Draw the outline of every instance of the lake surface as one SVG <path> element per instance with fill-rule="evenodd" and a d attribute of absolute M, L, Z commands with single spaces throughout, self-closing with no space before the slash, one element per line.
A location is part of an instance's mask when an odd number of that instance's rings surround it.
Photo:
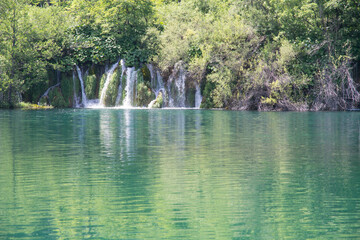
<path fill-rule="evenodd" d="M 298 113 L 294 112 L 272 113 L 184 110 L 128 110 L 112 109 L 30 111 L 0 111 L 0 239 L 360 239 L 360 113 L 348 112 Z"/>

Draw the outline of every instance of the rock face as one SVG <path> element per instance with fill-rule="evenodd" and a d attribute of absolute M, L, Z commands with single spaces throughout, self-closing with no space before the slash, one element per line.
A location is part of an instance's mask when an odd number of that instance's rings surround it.
<path fill-rule="evenodd" d="M 54 95 L 57 101 L 49 101 L 50 104 L 55 103 L 59 107 L 93 107 L 95 102 L 100 107 L 141 107 L 158 108 L 169 107 L 192 108 L 199 108 L 202 99 L 200 87 L 198 82 L 188 77 L 188 73 L 183 62 L 176 63 L 170 75 L 168 74 L 166 79 L 164 79 L 160 70 L 151 64 L 142 65 L 140 69 L 133 67 L 127 67 L 124 61 L 122 60 L 106 66 L 93 65 L 89 67 L 83 66 L 74 66 L 73 75 L 72 83 L 69 77 L 60 80 L 60 85 L 48 92 L 49 96 Z"/>

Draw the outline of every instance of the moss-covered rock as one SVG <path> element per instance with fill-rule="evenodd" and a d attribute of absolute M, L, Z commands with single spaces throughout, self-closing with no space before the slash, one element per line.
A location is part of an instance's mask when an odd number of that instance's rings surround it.
<path fill-rule="evenodd" d="M 114 72 L 111 77 L 110 80 L 106 93 L 104 100 L 105 106 L 115 106 L 116 100 L 118 93 L 118 87 L 120 83 L 121 72 L 121 68 L 119 66 Z"/>
<path fill-rule="evenodd" d="M 64 99 L 68 108 L 73 106 L 74 96 L 74 84 L 72 74 L 66 73 L 68 74 L 64 73 L 63 75 L 62 73 L 61 84 L 61 91 Z"/>
<path fill-rule="evenodd" d="M 185 99 L 185 105 L 189 107 L 195 107 L 195 99 L 196 89 L 194 88 L 188 88 L 187 90 L 186 88 Z"/>
<path fill-rule="evenodd" d="M 151 90 L 144 82 L 141 82 L 137 84 L 137 92 L 136 101 L 135 101 L 137 106 L 148 106 L 151 101 L 155 98 L 155 95 Z"/>
<path fill-rule="evenodd" d="M 96 97 L 97 79 L 95 74 L 90 74 L 92 75 L 89 75 L 84 79 L 85 83 L 85 91 L 88 99 L 95 99 Z"/>
<path fill-rule="evenodd" d="M 162 108 L 163 106 L 164 101 L 163 100 L 163 96 L 161 91 L 156 98 L 155 100 L 151 101 L 149 105 L 148 104 L 148 108 Z"/>
<path fill-rule="evenodd" d="M 50 105 L 51 105 L 57 108 L 63 108 L 68 107 L 59 87 L 57 87 L 50 91 L 49 95 L 49 99 Z"/>

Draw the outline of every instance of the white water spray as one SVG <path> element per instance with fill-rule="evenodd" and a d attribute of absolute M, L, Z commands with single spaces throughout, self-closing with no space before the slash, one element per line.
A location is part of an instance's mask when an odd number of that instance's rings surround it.
<path fill-rule="evenodd" d="M 185 107 L 185 86 L 186 74 L 184 70 L 180 67 L 179 71 L 178 76 L 170 76 L 168 88 L 169 96 L 169 107 Z M 173 93 L 175 93 L 174 96 L 171 92 L 171 84 L 174 84 L 176 92 Z"/>
<path fill-rule="evenodd" d="M 199 109 L 201 104 L 202 100 L 201 92 L 199 84 L 196 85 L 195 101 L 195 108 Z"/>
<path fill-rule="evenodd" d="M 126 88 L 125 89 L 126 95 L 124 100 L 123 107 L 132 107 L 134 96 L 135 93 L 136 95 L 136 91 L 134 91 L 135 86 L 136 88 L 137 75 L 137 71 L 135 71 L 135 67 L 131 67 L 133 68 L 127 68 L 126 74 L 127 74 Z"/>

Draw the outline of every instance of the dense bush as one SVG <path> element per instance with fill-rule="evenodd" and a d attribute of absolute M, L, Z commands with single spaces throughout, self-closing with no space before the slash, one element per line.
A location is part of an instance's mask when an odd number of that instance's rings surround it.
<path fill-rule="evenodd" d="M 0 107 L 14 107 L 20 100 L 36 102 L 43 91 L 55 83 L 48 73 L 58 71 L 69 75 L 75 64 L 82 66 L 104 65 L 123 58 L 128 66 L 141 67 L 143 63 L 151 61 L 158 65 L 165 76 L 169 76 L 176 63 L 181 62 L 187 71 L 187 76 L 202 86 L 203 101 L 202 106 L 207 108 L 220 107 L 237 109 L 276 110 L 341 110 L 357 106 L 360 100 L 357 83 L 360 77 L 351 69 L 360 62 L 360 26 L 357 21 L 360 17 L 360 7 L 357 1 L 324 0 L 320 1 L 296 0 L 283 1 L 269 0 L 181 0 L 91 0 L 48 1 L 38 0 L 1 0 L 0 5 Z M 92 72 L 85 83 L 88 96 L 93 98 L 100 93 L 105 79 L 100 82 Z M 66 77 L 61 80 L 65 105 L 72 101 L 70 80 Z M 146 82 L 138 90 L 146 95 L 149 89 Z M 108 99 L 109 104 L 113 104 L 114 99 Z M 111 87 L 111 91 L 116 92 L 117 88 Z M 146 79 L 149 72 L 143 72 Z"/>

